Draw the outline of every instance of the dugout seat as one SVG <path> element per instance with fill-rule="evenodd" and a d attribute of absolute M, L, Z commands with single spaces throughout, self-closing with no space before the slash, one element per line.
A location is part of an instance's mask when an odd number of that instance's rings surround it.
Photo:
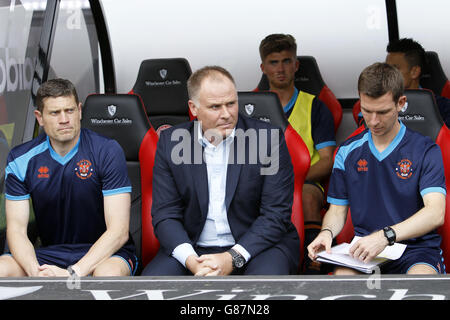
<path fill-rule="evenodd" d="M 141 62 L 136 81 L 132 89 L 129 93 L 138 95 L 142 98 L 148 118 L 158 134 L 162 130 L 168 127 L 190 120 L 188 102 L 187 81 L 192 72 L 188 61 L 183 58 L 170 58 L 166 59 L 148 59 Z"/>
<path fill-rule="evenodd" d="M 317 96 L 328 108 L 331 112 L 333 117 L 335 133 L 337 132 L 342 120 L 343 114 L 342 106 L 341 105 L 334 94 L 325 83 L 323 79 L 318 65 L 315 58 L 312 56 L 298 56 L 297 58 L 300 64 L 298 71 L 295 74 L 295 85 L 297 89 Z M 269 90 L 269 84 L 266 75 L 263 74 L 255 91 L 265 91 Z"/>
<path fill-rule="evenodd" d="M 432 91 L 427 89 L 406 90 L 405 94 L 407 98 L 407 107 L 403 111 L 399 113 L 399 119 L 409 128 L 419 132 L 426 136 L 428 136 L 439 145 L 443 156 L 444 170 L 445 175 L 447 192 L 446 201 L 445 222 L 438 230 L 442 238 L 441 248 L 443 251 L 444 262 L 447 270 L 450 266 L 450 191 L 450 154 L 450 131 L 444 123 L 441 117 Z M 353 237 L 353 227 L 349 216 L 347 222 L 337 240 L 339 242 L 346 242 Z M 360 131 L 364 128 L 361 127 L 356 130 Z"/>
<path fill-rule="evenodd" d="M 138 259 L 143 262 L 138 268 L 139 273 L 141 267 L 146 265 L 159 248 L 159 243 L 154 234 L 151 219 L 152 187 L 152 174 L 158 136 L 149 121 L 139 96 L 132 94 L 94 94 L 88 96 L 83 107 L 82 127 L 87 128 L 114 139 L 120 144 L 124 151 L 126 159 L 129 177 L 132 183 L 130 229 L 130 233 L 135 243 Z"/>
<path fill-rule="evenodd" d="M 444 71 L 442 67 L 437 53 L 432 51 L 426 51 L 425 55 L 426 61 L 426 65 L 423 70 L 421 74 L 420 85 L 424 88 L 430 89 L 432 91 L 437 95 L 445 97 L 450 99 L 450 82 Z"/>
<path fill-rule="evenodd" d="M 286 118 L 277 94 L 272 92 L 238 92 L 239 110 L 240 114 L 244 116 L 253 118 L 268 122 L 282 129 L 284 133 L 286 142 L 291 158 L 294 169 L 294 195 L 291 220 L 297 229 L 300 239 L 300 260 L 299 267 L 302 267 L 303 254 L 304 232 L 304 227 L 302 201 L 302 192 L 303 184 L 310 166 L 310 156 L 307 147 L 298 133 L 292 127 Z"/>
<path fill-rule="evenodd" d="M 450 99 L 450 82 L 447 77 L 442 67 L 437 53 L 432 51 L 426 51 L 425 54 L 426 65 L 421 73 L 420 84 L 421 87 L 431 90 L 435 95 L 441 96 Z M 363 122 L 360 116 L 360 102 L 359 100 L 354 104 L 352 113 L 356 124 L 359 125 Z"/>

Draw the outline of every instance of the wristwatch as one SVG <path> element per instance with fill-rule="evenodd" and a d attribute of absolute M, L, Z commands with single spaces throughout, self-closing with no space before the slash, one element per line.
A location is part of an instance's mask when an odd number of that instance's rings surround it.
<path fill-rule="evenodd" d="M 227 252 L 231 254 L 232 258 L 232 261 L 233 271 L 238 270 L 244 266 L 245 262 L 245 258 L 239 253 L 235 250 L 233 249 L 229 249 Z"/>
<path fill-rule="evenodd" d="M 394 230 L 390 227 L 389 228 L 388 226 L 383 228 L 384 235 L 388 241 L 389 245 L 390 246 L 391 246 L 395 243 L 396 239 L 396 234 Z"/>

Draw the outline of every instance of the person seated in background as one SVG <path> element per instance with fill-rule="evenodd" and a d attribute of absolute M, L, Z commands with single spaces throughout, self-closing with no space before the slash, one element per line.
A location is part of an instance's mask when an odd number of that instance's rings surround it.
<path fill-rule="evenodd" d="M 386 50 L 387 54 L 385 62 L 399 69 L 403 77 L 405 89 L 421 89 L 420 80 L 422 72 L 426 65 L 426 58 L 425 51 L 421 44 L 410 38 L 403 38 L 398 40 L 394 40 L 388 43 Z M 450 127 L 450 100 L 434 93 L 435 98 L 442 118 L 447 127 Z M 361 113 L 358 114 L 358 123 L 361 124 L 363 118 Z"/>
<path fill-rule="evenodd" d="M 90 275 L 99 276 L 126 276 L 133 275 L 136 267 L 135 247 L 129 233 L 130 203 L 131 184 L 129 180 L 123 150 L 117 142 L 86 129 L 81 129 L 81 106 L 74 86 L 70 81 L 63 79 L 54 79 L 43 83 L 37 91 L 35 116 L 44 132 L 34 139 L 15 147 L 9 152 L 5 173 L 5 187 L 7 227 L 7 239 L 10 251 L 0 257 L 0 277 L 42 276 L 77 277 Z M 30 213 L 30 202 L 32 202 L 37 227 L 42 246 L 35 249 L 27 235 L 27 230 Z"/>
<path fill-rule="evenodd" d="M 405 84 L 405 89 L 420 89 L 420 78 L 426 64 L 426 60 L 425 51 L 421 44 L 410 38 L 403 38 L 398 40 L 392 41 L 387 45 L 387 52 L 386 63 L 394 66 L 399 69 L 403 76 Z M 447 127 L 450 127 L 450 99 L 434 94 L 439 111 L 442 118 Z"/>
<path fill-rule="evenodd" d="M 294 83 L 296 70 L 300 67 L 297 58 L 297 45 L 294 37 L 288 34 L 270 34 L 261 41 L 259 49 L 261 60 L 261 70 L 267 77 L 270 86 L 270 90 L 277 93 L 289 122 L 301 137 L 307 146 L 311 157 L 311 165 L 304 184 L 302 198 L 305 230 L 305 255 L 303 273 L 308 274 L 320 274 L 320 263 L 310 261 L 307 255 L 306 248 L 321 230 L 322 216 L 321 211 L 325 203 L 325 199 L 323 183 L 329 178 L 333 163 L 333 154 L 336 144 L 333 117 L 326 105 L 315 96 L 297 89 Z"/>
<path fill-rule="evenodd" d="M 291 220 L 294 184 L 293 168 L 283 132 L 267 123 L 239 115 L 238 97 L 233 77 L 226 69 L 216 66 L 208 66 L 195 71 L 188 80 L 189 108 L 196 119 L 162 131 L 158 142 L 153 171 L 153 200 L 151 213 L 155 234 L 160 244 L 160 250 L 142 272 L 143 276 L 162 275 L 192 275 L 199 276 L 222 275 L 281 275 L 296 274 L 298 269 L 300 243 L 297 231 Z M 253 133 L 256 140 L 250 146 L 245 136 Z M 261 159 L 259 151 L 265 144 L 266 148 Z"/>
<path fill-rule="evenodd" d="M 316 259 L 318 252 L 325 249 L 330 253 L 333 238 L 340 233 L 344 226 L 350 206 L 351 216 L 354 227 L 355 235 L 362 237 L 350 249 L 351 256 L 365 262 L 370 261 L 389 245 L 399 242 L 408 245 L 399 260 L 393 260 L 381 266 L 381 273 L 437 274 L 445 272 L 440 244 L 441 238 L 436 229 L 444 223 L 446 187 L 441 149 L 429 138 L 406 127 L 397 117 L 406 102 L 404 91 L 403 77 L 398 69 L 386 63 L 375 63 L 362 71 L 358 81 L 358 90 L 361 102 L 361 109 L 367 128 L 360 133 L 346 140 L 338 149 L 336 154 L 327 197 L 330 207 L 324 217 L 322 230 L 314 241 L 309 245 L 308 250 L 311 259 Z M 343 267 L 336 267 L 335 274 L 357 274 L 356 270 Z"/>

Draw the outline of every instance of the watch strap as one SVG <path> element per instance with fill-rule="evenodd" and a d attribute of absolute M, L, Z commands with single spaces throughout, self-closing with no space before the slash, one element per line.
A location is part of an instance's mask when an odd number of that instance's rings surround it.
<path fill-rule="evenodd" d="M 394 230 L 390 227 L 388 226 L 383 228 L 384 235 L 388 241 L 389 245 L 390 246 L 391 246 L 395 243 L 396 239 L 396 234 Z"/>

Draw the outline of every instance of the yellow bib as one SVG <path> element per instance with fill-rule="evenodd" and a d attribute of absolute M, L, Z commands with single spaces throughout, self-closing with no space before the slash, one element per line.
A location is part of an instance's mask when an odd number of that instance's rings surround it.
<path fill-rule="evenodd" d="M 291 114 L 288 119 L 291 125 L 296 131 L 300 135 L 307 146 L 311 159 L 311 165 L 315 164 L 320 159 L 320 155 L 314 146 L 314 142 L 312 138 L 311 117 L 312 107 L 312 103 L 315 96 L 300 90 Z"/>

